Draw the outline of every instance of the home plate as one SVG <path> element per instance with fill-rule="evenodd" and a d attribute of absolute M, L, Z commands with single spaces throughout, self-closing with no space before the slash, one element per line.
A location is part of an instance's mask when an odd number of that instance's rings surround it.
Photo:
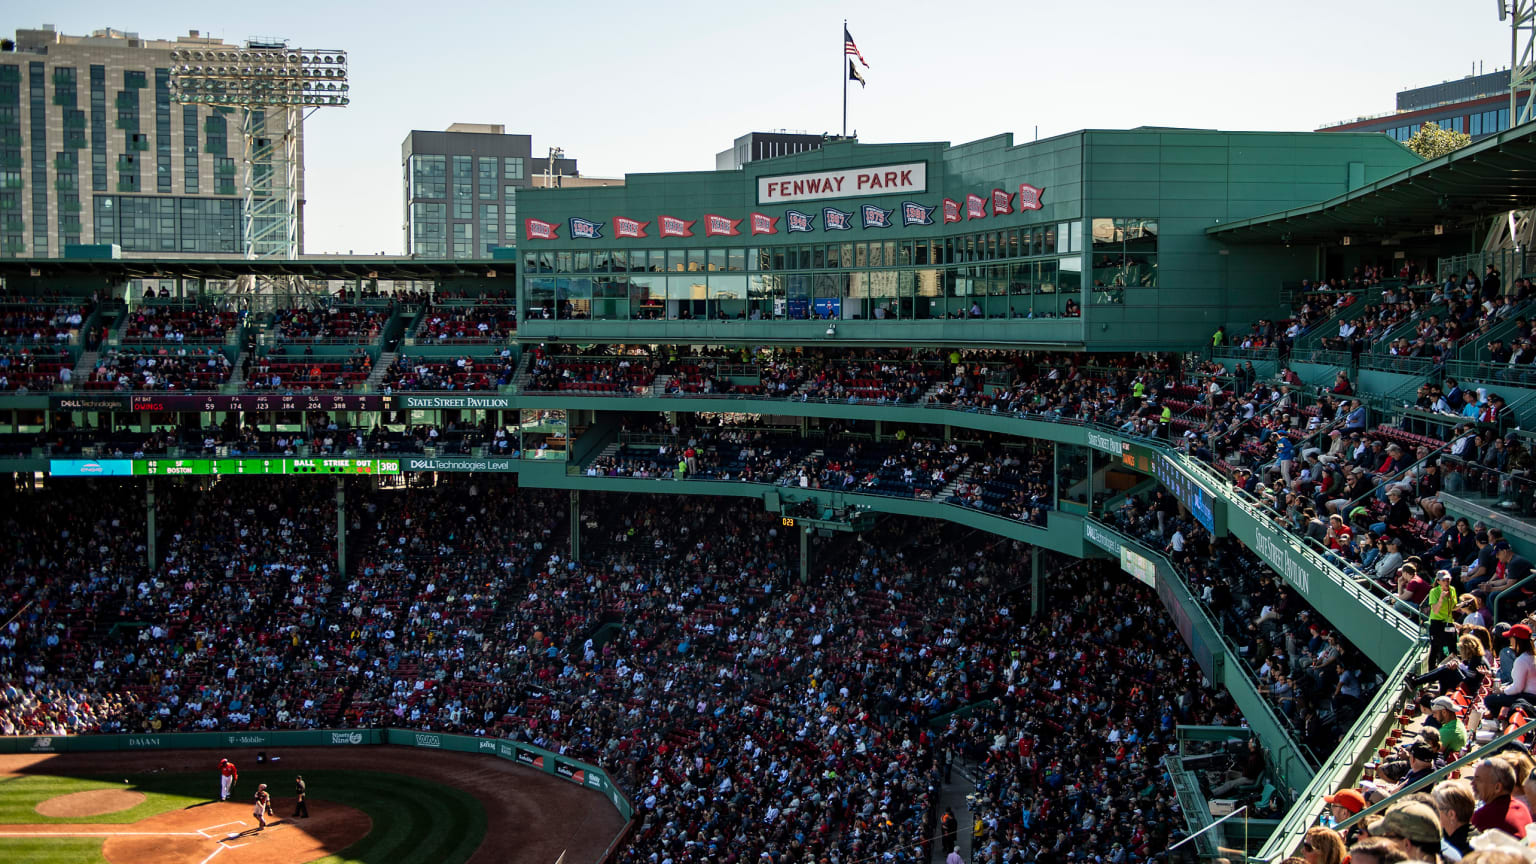
<path fill-rule="evenodd" d="M 226 834 L 226 840 L 231 840 L 236 839 L 240 836 L 240 832 L 231 832 Z"/>

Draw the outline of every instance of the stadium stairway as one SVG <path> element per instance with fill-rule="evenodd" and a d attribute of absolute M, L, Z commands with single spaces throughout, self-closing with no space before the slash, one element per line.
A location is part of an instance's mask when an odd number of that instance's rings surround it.
<path fill-rule="evenodd" d="M 246 359 L 251 349 L 243 345 L 233 361 L 231 374 L 226 386 L 230 392 L 238 393 L 243 389 L 245 380 L 245 365 Z"/>
<path fill-rule="evenodd" d="M 85 382 L 90 374 L 94 369 L 100 355 L 100 350 L 94 351 L 83 351 L 73 369 L 73 382 Z"/>
<path fill-rule="evenodd" d="M 365 383 L 365 388 L 370 391 L 376 391 L 381 388 L 385 379 L 397 361 L 399 355 L 399 351 L 381 351 Z"/>

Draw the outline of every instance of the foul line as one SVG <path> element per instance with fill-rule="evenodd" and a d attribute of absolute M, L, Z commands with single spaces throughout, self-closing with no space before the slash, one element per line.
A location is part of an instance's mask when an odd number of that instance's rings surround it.
<path fill-rule="evenodd" d="M 208 856 L 199 864 L 206 864 L 226 848 L 226 847 L 221 844 Z"/>
<path fill-rule="evenodd" d="M 244 827 L 245 823 L 242 821 L 232 821 L 212 826 L 208 826 L 197 830 L 197 833 L 209 838 L 209 839 L 215 839 L 205 833 L 212 830 L 233 825 Z"/>

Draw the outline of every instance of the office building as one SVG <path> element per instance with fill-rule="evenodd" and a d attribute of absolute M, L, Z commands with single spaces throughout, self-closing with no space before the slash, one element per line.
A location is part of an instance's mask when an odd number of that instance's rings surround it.
<path fill-rule="evenodd" d="M 840 140 L 840 136 L 781 131 L 773 132 L 751 132 L 736 139 L 731 149 L 717 153 L 715 170 L 733 170 L 755 161 L 820 149 L 826 141 Z"/>
<path fill-rule="evenodd" d="M 1433 122 L 1442 128 L 1468 133 L 1475 142 L 1510 128 L 1509 93 L 1510 73 L 1504 70 L 1401 91 L 1396 94 L 1396 108 L 1393 112 L 1363 117 L 1319 128 L 1319 132 L 1382 132 L 1400 142 L 1406 142 L 1424 123 Z"/>
<path fill-rule="evenodd" d="M 410 257 L 437 259 L 489 258 L 491 248 L 515 245 L 517 239 L 516 192 L 534 186 L 537 175 L 547 175 L 555 186 L 578 173 L 576 159 L 533 154 L 532 135 L 506 134 L 503 125 L 454 123 L 444 131 L 412 131 L 402 144 L 405 250 Z"/>
<path fill-rule="evenodd" d="M 192 31 L 173 40 L 145 39 L 135 33 L 108 29 L 81 36 L 65 35 L 45 24 L 40 28 L 17 30 L 13 50 L 0 52 L 0 257 L 63 257 L 68 246 L 79 244 L 117 244 L 127 256 L 242 255 L 247 224 L 242 208 L 242 185 L 248 170 L 243 110 L 231 106 L 182 104 L 171 101 L 172 50 L 207 51 L 211 56 L 240 51 L 241 47 Z M 253 168 L 296 179 L 299 203 L 303 200 L 302 136 L 293 149 L 273 145 L 266 132 L 281 138 L 288 126 L 280 108 L 250 114 L 252 136 L 271 157 Z M 296 215 L 302 239 L 302 202 Z"/>

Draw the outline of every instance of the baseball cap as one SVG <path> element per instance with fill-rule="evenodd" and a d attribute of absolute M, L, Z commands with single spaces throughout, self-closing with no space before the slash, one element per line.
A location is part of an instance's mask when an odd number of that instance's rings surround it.
<path fill-rule="evenodd" d="M 1452 579 L 1452 575 L 1449 570 L 1441 570 L 1437 572 L 1437 580 L 1442 581 L 1449 581 Z"/>
<path fill-rule="evenodd" d="M 1371 830 L 1372 836 L 1396 836 L 1418 844 L 1436 844 L 1443 838 L 1437 814 L 1426 804 L 1415 801 L 1400 805 L 1388 811 L 1380 823 Z"/>
<path fill-rule="evenodd" d="M 1511 548 L 1510 544 L 1504 540 L 1500 540 L 1494 544 L 1494 550 L 1497 552 L 1507 550 Z"/>
<path fill-rule="evenodd" d="M 1363 794 L 1354 788 L 1347 788 L 1330 795 L 1324 796 L 1325 802 L 1343 807 L 1352 814 L 1358 813 L 1367 806 Z"/>
<path fill-rule="evenodd" d="M 1507 636 L 1512 626 L 1507 622 L 1500 622 L 1495 624 L 1492 630 L 1492 635 L 1498 638 L 1503 638 Z"/>
<path fill-rule="evenodd" d="M 1530 627 L 1523 623 L 1512 625 L 1509 630 L 1507 635 L 1513 638 L 1530 639 L 1532 635 Z"/>
<path fill-rule="evenodd" d="M 1457 711 L 1457 705 L 1450 697 L 1442 696 L 1432 700 L 1431 707 L 1432 710 L 1445 710 L 1454 713 Z"/>

